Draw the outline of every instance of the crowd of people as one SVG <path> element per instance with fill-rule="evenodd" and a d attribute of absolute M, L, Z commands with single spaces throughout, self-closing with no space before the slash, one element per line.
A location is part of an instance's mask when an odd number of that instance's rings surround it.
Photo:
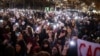
<path fill-rule="evenodd" d="M 100 23 L 99 18 L 92 17 L 86 14 L 85 14 L 74 12 L 65 12 L 59 11 L 47 13 L 43 11 L 21 11 L 17 10 L 13 11 L 6 10 L 2 12 L 0 12 L 0 56 L 69 56 L 69 51 L 68 51 L 70 47 L 70 41 L 72 41 L 72 40 L 76 42 L 77 38 L 92 42 L 100 44 Z M 79 15 L 81 14 L 81 16 Z"/>

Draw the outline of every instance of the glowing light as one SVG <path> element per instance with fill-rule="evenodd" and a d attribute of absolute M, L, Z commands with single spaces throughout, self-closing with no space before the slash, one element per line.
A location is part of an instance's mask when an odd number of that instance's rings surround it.
<path fill-rule="evenodd" d="M 78 18 L 78 16 L 77 16 L 73 19 L 77 20 Z"/>
<path fill-rule="evenodd" d="M 47 24 L 48 25 L 50 25 L 49 21 Z"/>
<path fill-rule="evenodd" d="M 71 46 L 75 46 L 75 42 L 74 41 L 70 41 L 70 44 Z"/>
<path fill-rule="evenodd" d="M 58 27 L 55 25 L 53 25 L 53 29 L 56 29 Z"/>
<path fill-rule="evenodd" d="M 39 31 L 40 28 L 38 27 L 37 26 L 36 31 Z"/>
<path fill-rule="evenodd" d="M 3 20 L 0 20 L 0 22 L 3 22 Z"/>
<path fill-rule="evenodd" d="M 93 13 L 96 13 L 96 10 L 93 10 Z"/>
<path fill-rule="evenodd" d="M 17 23 L 15 23 L 15 25 L 20 25 Z"/>

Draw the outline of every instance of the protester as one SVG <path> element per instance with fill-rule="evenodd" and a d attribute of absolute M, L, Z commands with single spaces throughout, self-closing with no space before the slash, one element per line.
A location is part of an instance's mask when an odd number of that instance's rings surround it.
<path fill-rule="evenodd" d="M 38 53 L 37 56 L 50 56 L 50 54 L 48 52 L 42 51 Z"/>

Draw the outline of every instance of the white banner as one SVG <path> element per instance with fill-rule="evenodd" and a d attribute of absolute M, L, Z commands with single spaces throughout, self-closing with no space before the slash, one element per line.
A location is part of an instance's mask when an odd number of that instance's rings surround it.
<path fill-rule="evenodd" d="M 100 44 L 93 43 L 86 41 L 78 39 L 77 41 L 78 47 L 77 45 L 78 52 L 78 56 L 100 56 Z"/>

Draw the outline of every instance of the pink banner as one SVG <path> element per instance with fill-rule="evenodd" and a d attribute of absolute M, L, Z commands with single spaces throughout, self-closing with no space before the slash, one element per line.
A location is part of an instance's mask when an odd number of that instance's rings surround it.
<path fill-rule="evenodd" d="M 78 51 L 78 56 L 100 56 L 100 44 L 93 43 L 86 41 L 78 39 L 77 41 L 78 47 L 77 45 Z"/>

